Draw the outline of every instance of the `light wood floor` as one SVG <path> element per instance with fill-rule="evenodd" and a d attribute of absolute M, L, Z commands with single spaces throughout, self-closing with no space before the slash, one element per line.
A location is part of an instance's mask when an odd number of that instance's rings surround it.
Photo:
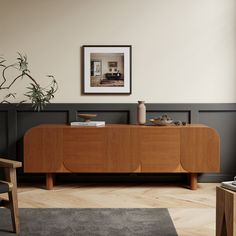
<path fill-rule="evenodd" d="M 168 208 L 169 211 L 179 236 L 215 236 L 215 203 L 216 205 L 215 192 L 216 186 L 220 184 L 202 183 L 198 185 L 198 189 L 194 191 L 179 186 L 154 184 L 127 184 L 123 185 L 113 184 L 102 185 L 96 184 L 70 184 L 57 186 L 51 191 L 44 190 L 42 186 L 19 186 L 18 191 L 19 203 L 19 207 L 24 208 Z"/>

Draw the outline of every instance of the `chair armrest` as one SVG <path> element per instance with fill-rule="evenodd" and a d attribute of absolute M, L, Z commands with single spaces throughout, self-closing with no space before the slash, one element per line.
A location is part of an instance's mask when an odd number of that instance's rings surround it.
<path fill-rule="evenodd" d="M 20 162 L 6 159 L 0 158 L 0 167 L 15 168 L 22 167 L 22 163 Z"/>
<path fill-rule="evenodd" d="M 13 186 L 13 184 L 12 183 L 0 180 L 0 183 L 3 183 L 8 185 L 10 192 L 12 190 Z"/>

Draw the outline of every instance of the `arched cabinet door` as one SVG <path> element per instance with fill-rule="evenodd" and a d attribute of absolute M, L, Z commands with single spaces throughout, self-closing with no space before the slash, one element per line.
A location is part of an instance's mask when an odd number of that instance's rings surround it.
<path fill-rule="evenodd" d="M 72 172 L 101 173 L 128 173 L 135 172 L 138 168 L 138 160 L 133 157 L 131 153 L 131 148 L 130 130 L 129 126 L 122 126 L 116 125 L 118 126 L 94 127 L 74 127 L 68 128 L 63 130 L 63 161 L 65 168 Z"/>
<path fill-rule="evenodd" d="M 43 125 L 37 126 L 32 128 L 25 133 L 24 138 L 24 172 L 39 173 L 65 172 L 63 165 L 63 148 L 62 144 L 63 138 L 63 126 L 54 125 Z"/>
<path fill-rule="evenodd" d="M 106 149 L 107 149 L 107 129 L 102 129 L 86 127 L 76 128 L 78 127 L 67 128 L 63 129 L 63 163 L 66 169 L 71 172 L 88 172 L 86 173 L 93 172 L 106 172 L 107 168 L 108 157 Z"/>
<path fill-rule="evenodd" d="M 208 172 L 218 172 L 220 169 L 220 141 L 219 136 L 215 130 L 211 128 L 207 127 L 198 127 L 184 128 L 184 126 L 181 130 L 181 164 L 184 169 L 189 172 L 195 173 Z"/>
<path fill-rule="evenodd" d="M 108 142 L 107 151 L 109 159 L 108 164 L 108 169 L 110 173 L 127 173 L 140 172 L 140 164 L 139 159 L 135 156 L 133 151 L 135 147 L 131 130 L 132 130 L 129 126 L 125 126 L 121 125 L 121 126 L 112 127 L 108 127 Z"/>
<path fill-rule="evenodd" d="M 165 172 L 181 172 L 180 159 L 180 129 L 173 127 L 137 127 L 132 129 L 132 138 L 135 143 L 135 148 L 133 148 L 134 155 L 138 158 L 141 166 L 140 171 L 144 173 Z"/>

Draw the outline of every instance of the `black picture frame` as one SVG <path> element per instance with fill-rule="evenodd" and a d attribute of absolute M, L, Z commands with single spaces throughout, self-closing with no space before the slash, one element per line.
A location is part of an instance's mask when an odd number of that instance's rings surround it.
<path fill-rule="evenodd" d="M 118 94 L 123 94 L 130 95 L 132 92 L 132 45 L 83 45 L 82 48 L 82 64 L 83 68 L 82 79 L 82 93 L 85 94 Z M 95 71 L 98 71 L 101 70 L 101 72 L 95 73 Z"/>

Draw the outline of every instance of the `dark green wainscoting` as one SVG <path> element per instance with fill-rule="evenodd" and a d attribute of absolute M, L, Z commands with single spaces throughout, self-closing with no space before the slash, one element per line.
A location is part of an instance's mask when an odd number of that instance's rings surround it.
<path fill-rule="evenodd" d="M 97 113 L 96 120 L 104 120 L 108 123 L 116 123 L 123 124 L 136 123 L 136 113 L 137 104 L 126 103 L 106 104 L 71 104 L 62 103 L 60 104 L 50 104 L 41 112 L 34 112 L 30 104 L 25 104 L 18 106 L 15 104 L 0 104 L 0 154 L 10 159 L 23 161 L 23 137 L 25 132 L 32 127 L 40 124 L 51 123 L 61 123 L 65 124 L 77 120 L 77 113 Z M 202 123 L 216 129 L 220 136 L 221 142 L 221 173 L 211 173 L 199 175 L 199 182 L 219 182 L 227 180 L 231 180 L 236 173 L 236 104 L 161 104 L 153 103 L 151 104 L 146 104 L 147 110 L 147 119 L 158 116 L 164 113 L 168 113 L 174 120 L 178 120 L 185 121 L 189 123 Z M 108 181 L 162 181 L 176 181 L 181 178 L 185 178 L 184 175 L 162 174 L 135 174 L 137 175 L 119 174 L 108 175 L 103 174 L 99 175 L 72 174 L 70 175 L 60 175 L 61 180 L 68 178 L 78 180 L 91 181 L 95 180 Z M 24 174 L 22 169 L 18 171 L 19 181 L 28 181 L 43 178 L 41 175 L 28 174 Z"/>

